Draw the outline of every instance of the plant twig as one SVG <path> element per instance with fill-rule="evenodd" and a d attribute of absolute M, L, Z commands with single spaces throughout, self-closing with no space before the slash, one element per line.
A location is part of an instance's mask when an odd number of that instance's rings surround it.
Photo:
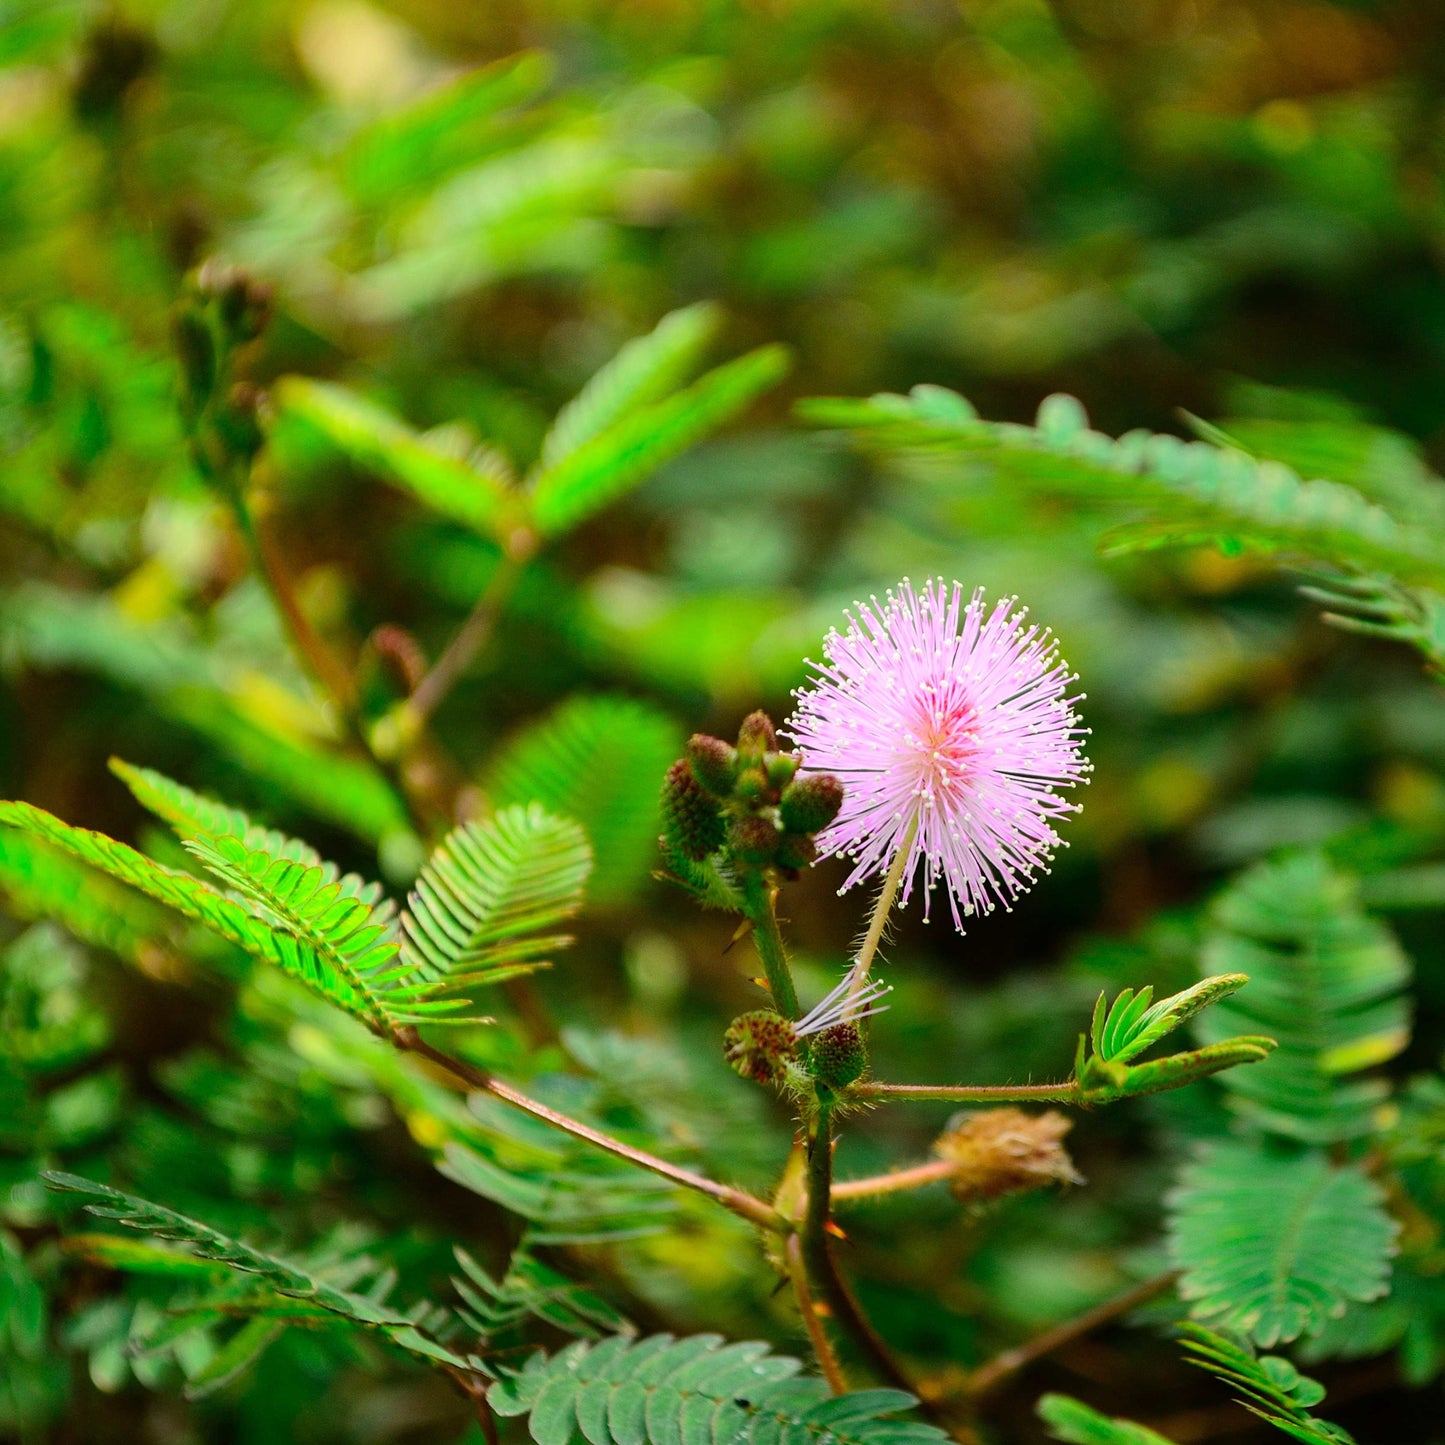
<path fill-rule="evenodd" d="M 498 564 L 469 615 L 437 660 L 421 679 L 405 705 L 404 734 L 411 737 L 421 730 L 451 689 L 470 667 L 490 637 L 527 561 L 536 549 L 536 540 L 530 532 L 521 531 L 509 541 Z"/>
<path fill-rule="evenodd" d="M 776 914 L 776 891 L 770 888 L 759 871 L 750 869 L 743 874 L 744 910 L 753 927 L 755 946 L 764 968 L 773 1003 L 778 1012 L 791 1019 L 799 1016 L 799 1005 Z"/>
<path fill-rule="evenodd" d="M 866 1100 L 880 1102 L 891 1100 L 928 1100 L 989 1103 L 1036 1102 L 1081 1103 L 1077 1081 L 1070 1080 L 1060 1083 L 991 1086 L 895 1084 L 867 1081 L 852 1086 L 848 1093 L 849 1101 Z"/>
<path fill-rule="evenodd" d="M 1043 1332 L 1020 1345 L 1004 1351 L 972 1372 L 964 1383 L 962 1393 L 975 1399 L 993 1390 L 1030 1364 L 1171 1289 L 1178 1277 L 1178 1271 L 1170 1270 L 1145 1281 Z"/>
<path fill-rule="evenodd" d="M 800 1235 L 792 1232 L 787 1238 L 785 1252 L 789 1276 L 804 1324 L 815 1355 L 829 1387 L 834 1395 L 847 1393 L 849 1386 L 813 1298 Z"/>
<path fill-rule="evenodd" d="M 835 1202 L 870 1198 L 921 1187 L 946 1180 L 957 1171 L 957 1165 L 952 1160 L 940 1159 L 881 1175 L 833 1183 L 831 1196 Z"/>
<path fill-rule="evenodd" d="M 278 554 L 262 533 L 245 496 L 243 477 L 227 489 L 237 525 L 258 578 L 266 589 L 303 663 L 334 703 L 352 742 L 383 778 L 403 806 L 416 831 L 424 838 L 431 832 L 431 823 L 402 779 L 400 772 L 377 754 L 366 732 L 354 679 L 328 649 L 301 608 L 288 573 Z"/>
<path fill-rule="evenodd" d="M 789 1227 L 773 1207 L 750 1193 L 718 1182 L 636 1148 L 553 1109 L 474 1066 L 430 1046 L 412 1026 L 397 1029 L 394 1036 L 400 1047 L 424 1057 L 462 1082 L 598 1148 L 682 1186 L 704 1194 L 758 1227 L 781 1232 Z"/>

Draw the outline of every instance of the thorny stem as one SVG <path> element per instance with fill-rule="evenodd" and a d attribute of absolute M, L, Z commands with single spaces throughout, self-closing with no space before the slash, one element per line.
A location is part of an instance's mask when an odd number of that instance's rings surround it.
<path fill-rule="evenodd" d="M 952 1160 L 935 1160 L 906 1169 L 897 1170 L 884 1175 L 833 1183 L 832 1197 L 835 1202 L 870 1198 L 921 1187 L 948 1179 L 958 1168 Z"/>
<path fill-rule="evenodd" d="M 747 1192 L 697 1174 L 630 1145 L 555 1110 L 468 1063 L 436 1049 L 422 1039 L 413 1026 L 398 1028 L 393 1036 L 399 1047 L 424 1057 L 470 1087 L 487 1093 L 507 1104 L 600 1149 L 680 1185 L 703 1193 L 758 1227 L 781 1232 L 788 1226 L 770 1205 Z"/>
<path fill-rule="evenodd" d="M 800 1235 L 791 1233 L 786 1241 L 785 1252 L 789 1277 L 810 1342 L 828 1385 L 834 1396 L 846 1393 L 849 1387 L 812 1295 Z"/>
<path fill-rule="evenodd" d="M 874 907 L 863 943 L 855 959 L 852 972 L 853 981 L 849 991 L 849 1003 L 853 1001 L 862 989 L 882 939 L 892 908 L 897 896 L 910 852 L 916 827 L 915 821 L 901 840 L 886 875 Z"/>
<path fill-rule="evenodd" d="M 773 1003 L 778 1012 L 790 1019 L 799 1017 L 799 1005 L 776 914 L 776 891 L 769 887 L 759 871 L 749 869 L 743 876 L 745 912 L 752 924 L 756 948 L 764 968 Z"/>
<path fill-rule="evenodd" d="M 961 1392 L 973 1400 L 993 1390 L 1030 1364 L 1167 1291 L 1178 1279 L 1178 1271 L 1170 1270 L 1145 1281 L 1094 1307 L 1045 1331 L 1020 1345 L 1002 1352 L 969 1374 Z"/>
<path fill-rule="evenodd" d="M 1032 1102 L 1083 1103 L 1077 1081 L 1070 1080 L 1060 1083 L 1013 1085 L 930 1085 L 898 1084 L 864 1081 L 851 1087 L 848 1094 L 850 1101 L 928 1100 L 989 1103 Z"/>
<path fill-rule="evenodd" d="M 412 736 L 423 727 L 451 689 L 472 664 L 489 639 L 526 563 L 536 549 L 536 538 L 524 529 L 509 541 L 497 566 L 469 615 L 441 655 L 423 677 L 405 705 L 404 735 Z"/>

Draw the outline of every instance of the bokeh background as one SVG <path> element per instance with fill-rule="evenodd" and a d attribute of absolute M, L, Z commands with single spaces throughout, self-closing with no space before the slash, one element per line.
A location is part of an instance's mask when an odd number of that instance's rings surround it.
<path fill-rule="evenodd" d="M 626 697 L 641 709 L 598 769 L 638 797 L 611 801 L 603 879 L 571 955 L 537 985 L 570 1042 L 527 1057 L 510 1013 L 483 1050 L 519 1071 L 630 1079 L 596 1107 L 637 1111 L 710 1166 L 763 1187 L 788 1150 L 786 1113 L 714 1062 L 725 1021 L 759 999 L 730 928 L 653 879 L 654 785 L 688 731 L 730 732 L 757 705 L 783 718 L 807 657 L 853 598 L 935 574 L 1022 597 L 1081 675 L 1097 773 L 1056 867 L 1023 904 L 955 933 L 907 914 L 889 952 L 896 1004 L 875 1038 L 881 1075 L 932 1081 L 1057 1077 L 1100 987 L 1193 982 L 1202 907 L 1234 871 L 1284 845 L 1320 845 L 1359 868 L 1429 862 L 1445 836 L 1445 700 L 1408 650 L 1331 630 L 1272 562 L 1206 548 L 1110 558 L 1097 549 L 1108 519 L 974 473 L 873 458 L 793 417 L 797 398 L 947 385 L 995 419 L 1027 420 L 1049 392 L 1078 395 L 1101 430 L 1187 431 L 1193 413 L 1295 466 L 1388 497 L 1394 478 L 1428 483 L 1445 447 L 1445 10 L 1427 0 L 732 0 L 73 3 L 0 3 L 0 792 L 159 849 L 105 760 L 115 753 L 231 800 L 402 889 L 420 858 L 404 817 L 345 750 L 188 450 L 169 329 L 188 272 L 217 256 L 275 288 L 274 320 L 241 369 L 263 391 L 289 372 L 345 382 L 421 430 L 457 424 L 525 466 L 557 410 L 620 345 L 681 305 L 715 301 L 723 319 L 711 360 L 783 341 L 792 369 L 741 418 L 531 562 L 489 645 L 435 721 L 473 808 L 524 731 L 576 696 Z M 35 1169 L 60 1162 L 264 1238 L 359 1241 L 441 1289 L 452 1242 L 502 1262 L 517 1220 L 432 1169 L 432 1106 L 346 1072 L 313 1022 L 256 979 L 216 978 L 153 919 L 81 940 L 41 922 L 14 875 L 0 1003 L 7 1115 L 0 1119 L 0 1434 L 27 1441 L 455 1441 L 469 1428 L 460 1400 L 368 1342 L 292 1329 L 244 1377 L 198 1403 L 181 1398 L 187 1346 L 134 1355 L 164 1295 L 64 1256 Z M 1163 1266 L 1159 1226 L 1173 1166 L 1219 1102 L 1199 1092 L 1083 1118 L 1069 1141 L 1089 1185 L 975 1216 L 923 1195 L 849 1218 L 849 1266 L 888 1337 L 939 1379 Z M 316 626 L 356 668 L 375 717 L 389 702 L 374 629 L 394 623 L 434 657 L 493 575 L 496 545 L 428 510 L 282 412 L 260 470 L 267 525 Z M 795 1314 L 745 1232 L 690 1206 L 673 1232 L 552 1262 L 604 1286 L 643 1325 L 803 1344 Z M 1037 1440 L 1036 1394 L 1060 1387 L 1152 1422 L 1179 1441 L 1274 1439 L 1148 1328 L 1110 1329 L 1032 1370 L 995 1402 L 993 1439 Z M 1338 1419 L 1378 1442 L 1438 1439 L 1438 1322 L 1405 1372 L 1393 1355 L 1316 1365 Z M 1402 1068 L 1433 1068 L 1445 1039 L 1438 877 L 1376 897 L 1417 966 L 1417 1032 Z M 843 957 L 868 903 L 823 864 L 785 900 L 803 979 L 819 991 Z M 839 1162 L 859 1174 L 923 1153 L 947 1111 L 923 1106 L 850 1122 Z M 497 65 L 488 105 L 424 119 L 438 86 Z"/>

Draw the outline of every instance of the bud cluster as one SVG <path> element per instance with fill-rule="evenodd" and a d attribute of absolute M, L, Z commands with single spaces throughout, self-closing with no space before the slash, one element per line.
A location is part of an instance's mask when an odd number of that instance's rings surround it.
<path fill-rule="evenodd" d="M 202 471 L 209 476 L 224 476 L 227 460 L 249 461 L 260 449 L 264 441 L 260 418 L 263 396 L 252 384 L 232 379 L 236 351 L 261 335 L 269 321 L 273 305 L 271 289 L 238 268 L 207 262 L 193 275 L 173 317 L 172 336 L 180 368 L 182 406 L 190 428 L 194 452 Z"/>
<path fill-rule="evenodd" d="M 813 836 L 835 818 L 843 802 L 842 785 L 830 775 L 797 776 L 801 760 L 797 754 L 779 750 L 774 725 L 765 713 L 757 710 L 743 721 L 735 745 L 706 734 L 695 734 L 687 744 L 685 756 L 669 770 L 662 795 L 666 847 L 696 862 L 723 848 L 735 867 L 773 870 L 792 878 L 818 856 Z"/>

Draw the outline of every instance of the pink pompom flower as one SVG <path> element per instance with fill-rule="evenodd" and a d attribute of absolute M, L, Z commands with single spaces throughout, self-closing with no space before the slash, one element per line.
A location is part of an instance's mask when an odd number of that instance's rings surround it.
<path fill-rule="evenodd" d="M 843 809 L 817 840 L 822 855 L 845 855 L 855 862 L 843 889 L 901 866 L 902 899 L 906 904 L 921 866 L 925 891 L 941 880 L 947 885 L 954 922 L 1011 901 L 1028 888 L 1060 844 L 1053 822 L 1078 809 L 1060 793 L 1087 779 L 1090 766 L 1081 752 L 1084 735 L 1068 690 L 1075 682 L 1048 631 L 1026 622 L 1026 612 L 1008 597 L 987 608 L 980 588 L 965 604 L 961 584 L 930 580 L 919 593 L 906 580 L 882 602 L 860 603 L 845 632 L 830 631 L 814 683 L 797 692 L 797 708 L 784 731 L 802 753 L 804 771 L 835 774 L 845 786 Z"/>

